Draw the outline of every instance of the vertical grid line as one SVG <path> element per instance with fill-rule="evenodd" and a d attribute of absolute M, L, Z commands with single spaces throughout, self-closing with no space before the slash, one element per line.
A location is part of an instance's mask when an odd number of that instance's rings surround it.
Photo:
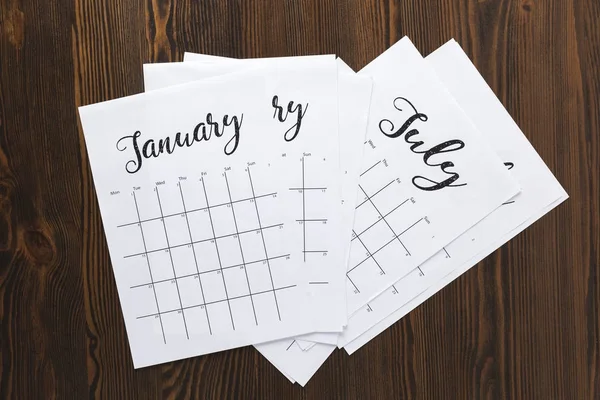
<path fill-rule="evenodd" d="M 163 340 L 166 345 L 166 338 L 163 325 L 162 318 L 160 314 L 160 310 L 153 278 L 151 267 L 150 268 L 149 256 L 147 252 L 147 248 L 144 235 L 138 206 L 136 197 L 135 192 L 132 192 L 136 209 L 141 234 L 144 248 L 145 256 L 150 276 L 151 284 L 153 291 L 160 323 L 163 336 Z"/>
<path fill-rule="evenodd" d="M 206 306 L 206 302 L 200 273 L 199 270 L 198 264 L 192 237 L 190 225 L 185 203 L 182 189 L 181 182 L 179 182 L 179 188 L 186 221 L 189 236 L 193 255 L 201 292 L 202 298 L 202 302 L 203 302 L 207 320 L 210 335 L 212 335 L 212 330 L 208 313 L 208 307 Z"/>
<path fill-rule="evenodd" d="M 246 269 L 246 264 L 238 228 L 236 216 L 232 200 L 232 198 L 226 172 L 224 172 L 224 175 L 226 183 L 231 208 L 234 221 L 235 230 L 242 260 L 242 265 L 244 269 L 246 280 L 253 311 L 255 322 L 257 326 L 258 324 L 255 307 L 250 286 L 247 268 Z"/>
<path fill-rule="evenodd" d="M 347 278 L 352 284 L 358 293 L 360 293 L 360 291 L 356 285 L 349 276 L 347 273 L 347 276 L 346 274 Z"/>
<path fill-rule="evenodd" d="M 304 161 L 305 157 L 303 156 L 301 162 L 302 160 L 302 205 L 303 211 L 302 209 L 303 215 L 302 219 L 303 231 L 303 254 L 304 262 L 306 262 L 306 219 L 305 204 L 306 206 L 305 199 L 305 165 Z"/>
<path fill-rule="evenodd" d="M 264 251 L 271 282 L 272 289 L 275 302 L 278 314 L 279 319 L 281 322 L 281 317 L 274 285 L 273 280 L 272 273 L 271 269 L 265 241 L 261 222 L 254 189 L 251 175 L 250 171 L 250 167 L 248 165 L 247 170 L 250 183 L 256 211 L 259 227 L 263 244 Z"/>
<path fill-rule="evenodd" d="M 163 215 L 162 206 L 159 194 L 158 186 L 155 186 L 155 190 L 156 192 L 161 216 L 161 220 L 163 225 L 168 251 L 174 279 L 177 291 L 180 306 L 182 310 L 181 311 L 185 329 L 187 339 L 189 339 L 189 334 L 186 320 L 181 298 L 178 282 L 171 251 L 167 232 L 166 225 Z"/>
<path fill-rule="evenodd" d="M 377 261 L 374 256 L 371 252 L 366 246 L 362 240 L 356 233 L 353 229 L 352 231 L 363 247 L 367 252 L 369 256 L 376 264 L 383 274 L 385 274 L 385 272 L 378 262 Z"/>
<path fill-rule="evenodd" d="M 367 198 L 367 199 L 383 220 L 388 227 L 392 232 L 393 234 L 398 240 L 402 246 L 409 255 L 411 255 L 410 251 L 406 248 L 402 241 L 396 233 L 376 206 L 371 198 L 362 187 L 359 183 L 359 187 L 363 193 L 364 193 Z"/>
<path fill-rule="evenodd" d="M 205 197 L 208 212 L 212 231 L 219 264 L 221 274 L 225 292 L 227 302 L 231 319 L 233 330 L 235 330 L 235 326 L 234 322 L 227 290 L 227 286 L 225 281 L 224 274 L 221 261 L 213 222 L 209 204 L 205 184 L 203 177 L 201 180 Z"/>

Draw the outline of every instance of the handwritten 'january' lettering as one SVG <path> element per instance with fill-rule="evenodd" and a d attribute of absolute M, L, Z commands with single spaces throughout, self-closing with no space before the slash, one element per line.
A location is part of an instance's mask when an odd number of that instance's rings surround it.
<path fill-rule="evenodd" d="M 430 161 L 431 157 L 437 154 L 452 152 L 462 149 L 466 145 L 462 141 L 457 139 L 449 140 L 434 146 L 427 150 L 419 150 L 425 143 L 422 141 L 416 140 L 415 136 L 420 132 L 416 129 L 407 130 L 416 121 L 427 122 L 428 118 L 426 114 L 418 112 L 412 103 L 408 100 L 402 97 L 397 97 L 393 103 L 395 109 L 402 112 L 402 109 L 396 103 L 400 101 L 409 105 L 414 112 L 397 131 L 392 121 L 388 119 L 384 119 L 379 122 L 379 128 L 382 133 L 388 137 L 393 138 L 398 138 L 404 134 L 404 139 L 406 143 L 410 144 L 410 150 L 414 153 L 419 154 L 423 154 L 423 161 L 427 166 L 434 167 L 439 167 L 446 174 L 451 176 L 441 182 L 422 176 L 418 175 L 412 178 L 413 185 L 422 190 L 427 191 L 433 191 L 442 189 L 446 187 L 456 187 L 465 186 L 467 183 L 455 183 L 459 178 L 459 173 L 447 170 L 455 165 L 450 161 L 446 161 L 439 163 L 434 163 Z M 386 123 L 390 129 L 385 129 Z"/>
<path fill-rule="evenodd" d="M 287 106 L 287 110 L 284 110 L 284 108 L 278 104 L 279 99 L 276 94 L 272 99 L 272 105 L 274 109 L 273 118 L 277 118 L 280 122 L 285 122 L 290 113 L 292 114 L 296 113 L 296 120 L 295 124 L 290 127 L 284 134 L 285 141 L 289 142 L 295 139 L 300 131 L 302 120 L 308 108 L 308 103 L 304 106 L 301 104 L 297 104 L 295 105 L 293 101 L 290 101 Z M 290 134 L 293 130 L 293 133 L 290 137 Z"/>
<path fill-rule="evenodd" d="M 140 138 L 143 134 L 139 130 L 131 135 L 124 136 L 117 141 L 116 146 L 117 150 L 122 151 L 128 150 L 127 141 L 130 140 L 135 154 L 135 158 L 128 161 L 125 166 L 126 171 L 132 174 L 137 172 L 142 168 L 143 159 L 156 158 L 163 154 L 172 154 L 177 147 L 191 147 L 195 142 L 207 141 L 211 138 L 214 132 L 215 137 L 222 137 L 225 133 L 228 127 L 233 126 L 233 134 L 231 138 L 224 146 L 224 153 L 228 156 L 234 153 L 238 147 L 240 136 L 240 131 L 243 119 L 243 115 L 230 117 L 225 114 L 222 120 L 222 127 L 219 122 L 213 121 L 212 113 L 208 113 L 204 121 L 197 124 L 194 128 L 192 134 L 177 132 L 173 138 L 169 137 L 163 138 L 158 140 L 150 139 L 144 142 L 140 149 Z"/>

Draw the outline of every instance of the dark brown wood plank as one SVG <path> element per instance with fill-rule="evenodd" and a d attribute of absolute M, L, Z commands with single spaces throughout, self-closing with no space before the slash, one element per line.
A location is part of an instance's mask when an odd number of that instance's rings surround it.
<path fill-rule="evenodd" d="M 102 398 L 413 398 L 598 398 L 600 394 L 600 175 L 599 133 L 600 129 L 600 3 L 594 0 L 533 1 L 367 0 L 363 2 L 322 0 L 285 1 L 109 0 L 44 1 L 0 0 L 0 386 L 1 398 L 97 397 Z M 336 53 L 357 70 L 403 36 L 408 35 L 425 56 L 453 36 L 459 41 L 523 131 L 571 195 L 571 199 L 468 272 L 351 357 L 337 350 L 304 389 L 292 384 L 251 347 L 137 370 L 133 368 L 84 143 L 77 117 L 76 106 L 142 92 L 142 62 L 181 61 L 186 50 L 235 57 L 257 57 Z"/>
<path fill-rule="evenodd" d="M 57 2 L 27 3 L 3 0 L 0 4 L 0 130 L 0 202 L 1 216 L 0 271 L 1 367 L 0 397 L 36 398 L 43 390 L 50 396 L 74 392 L 85 393 L 87 389 L 85 351 L 85 314 L 80 263 L 82 251 L 79 171 L 81 170 L 73 104 L 72 64 L 70 46 L 70 29 L 71 11 Z"/>
<path fill-rule="evenodd" d="M 80 235 L 83 242 L 80 265 L 82 272 L 81 282 L 85 304 L 85 330 L 81 332 L 86 338 L 85 356 L 87 361 L 86 374 L 89 396 L 100 398 L 151 398 L 159 395 L 163 387 L 160 370 L 156 369 L 134 370 L 104 235 L 83 136 L 75 118 L 70 127 L 73 131 L 72 145 L 79 150 L 81 163 L 76 179 L 81 183 L 80 204 L 83 227 Z M 73 23 L 70 29 L 71 50 L 73 70 L 70 81 L 75 98 L 73 103 L 64 106 L 74 110 L 79 106 L 138 93 L 143 91 L 142 63 L 147 61 L 144 28 L 143 2 L 99 2 L 83 0 L 76 0 L 73 5 Z"/>

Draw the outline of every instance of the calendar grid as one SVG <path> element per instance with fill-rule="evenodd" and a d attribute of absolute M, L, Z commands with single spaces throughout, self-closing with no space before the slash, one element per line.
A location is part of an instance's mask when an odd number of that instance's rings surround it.
<path fill-rule="evenodd" d="M 407 228 L 399 233 L 392 227 L 387 218 L 402 206 L 410 202 L 415 203 L 415 199 L 407 198 L 397 205 L 390 211 L 385 214 L 383 214 L 374 202 L 374 198 L 398 180 L 394 179 L 389 182 L 377 190 L 373 194 L 369 194 L 360 183 L 358 187 L 365 197 L 365 199 L 357 205 L 355 209 L 357 210 L 366 204 L 370 204 L 377 214 L 377 218 L 375 221 L 358 233 L 353 229 L 351 241 L 357 240 L 365 250 L 367 256 L 347 271 L 346 276 L 354 288 L 356 293 L 361 293 L 355 282 L 350 277 L 350 273 L 370 259 L 374 262 L 383 276 L 387 273 L 375 257 L 375 255 L 392 243 L 398 241 L 408 256 L 411 256 L 411 253 L 400 237 L 426 218 L 424 217 L 419 219 Z M 365 244 L 361 237 L 363 235 L 376 225 L 383 221 L 393 235 L 392 239 L 388 241 L 373 251 Z M 359 175 L 362 177 L 375 168 L 383 163 L 385 165 L 384 160 L 379 160 L 364 171 Z M 421 267 L 416 268 L 422 273 Z"/>
<path fill-rule="evenodd" d="M 134 200 L 136 220 L 116 226 L 120 228 L 139 226 L 144 251 L 125 255 L 124 258 L 144 257 L 149 276 L 149 282 L 132 285 L 129 289 L 150 288 L 154 300 L 155 310 L 146 310 L 137 319 L 156 317 L 160 325 L 163 342 L 167 345 L 167 339 L 164 315 L 175 313 L 181 314 L 183 324 L 181 331 L 185 331 L 186 338 L 190 339 L 190 330 L 187 311 L 199 307 L 204 309 L 209 334 L 213 335 L 215 327 L 207 306 L 218 304 L 227 304 L 231 328 L 234 332 L 243 319 L 241 314 L 234 314 L 231 302 L 247 298 L 249 311 L 251 305 L 253 319 L 246 319 L 248 324 L 253 321 L 252 326 L 258 326 L 260 321 L 255 297 L 272 294 L 274 302 L 275 319 L 282 320 L 279 301 L 277 293 L 283 290 L 295 288 L 295 284 L 275 286 L 271 262 L 276 260 L 289 259 L 291 254 L 281 254 L 269 256 L 264 231 L 275 228 L 282 228 L 284 224 L 263 225 L 263 219 L 258 206 L 258 199 L 275 198 L 278 192 L 257 195 L 250 167 L 246 167 L 240 177 L 247 180 L 251 194 L 237 200 L 233 198 L 230 177 L 226 171 L 222 175 L 223 183 L 220 190 L 229 201 L 211 205 L 209 198 L 211 188 L 206 181 L 204 174 L 199 180 L 199 193 L 203 207 L 189 209 L 183 186 L 184 177 L 179 179 L 174 205 L 183 211 L 166 214 L 165 199 L 164 189 L 158 185 L 153 185 L 154 200 L 149 196 L 150 204 L 154 202 L 158 216 L 142 219 L 138 202 L 140 187 L 134 188 L 132 195 Z M 210 237 L 200 240 L 193 240 L 191 213 L 205 210 L 207 218 L 205 224 Z M 209 243 L 215 255 L 214 263 L 209 270 L 202 270 L 199 265 L 197 243 Z M 231 227 L 221 235 L 217 235 L 219 221 L 213 213 L 216 208 L 224 206 L 231 209 Z M 255 220 L 254 226 L 247 226 L 240 230 L 238 210 L 234 205 L 245 202 L 255 204 L 248 210 Z M 178 260 L 171 250 L 184 247 L 191 249 L 188 264 L 191 269 L 178 276 L 177 272 Z M 261 243 L 259 253 L 248 259 L 248 249 L 242 245 L 242 235 L 256 233 Z M 185 221 L 177 244 L 173 243 L 173 234 L 166 221 L 172 217 L 179 217 Z M 218 239 L 233 238 L 231 245 L 239 249 L 238 259 L 232 259 L 233 263 L 225 264 L 224 252 L 229 244 Z M 257 271 L 264 287 L 254 287 L 247 266 L 263 263 L 264 272 Z M 148 248 L 148 236 L 153 231 L 145 224 L 153 221 L 160 221 L 153 234 L 160 241 L 152 244 L 152 248 Z M 182 280 L 188 278 L 198 279 L 199 291 L 195 300 L 185 300 L 184 295 L 189 296 L 197 289 Z M 150 260 L 150 255 L 161 252 L 169 253 L 167 258 L 160 262 L 156 259 Z M 212 298 L 207 297 L 206 289 L 212 288 L 222 291 L 220 295 L 213 291 Z M 235 271 L 236 268 L 243 269 L 243 274 L 234 272 L 226 278 L 225 270 Z M 207 287 L 205 279 L 215 280 L 223 282 Z M 161 289 L 160 284 L 173 284 L 172 289 Z M 157 279 L 156 272 L 159 267 L 164 269 Z M 211 277 L 211 272 L 221 276 Z M 162 303 L 164 295 L 171 297 L 164 297 L 167 303 Z M 230 276 L 235 280 L 229 282 Z"/>

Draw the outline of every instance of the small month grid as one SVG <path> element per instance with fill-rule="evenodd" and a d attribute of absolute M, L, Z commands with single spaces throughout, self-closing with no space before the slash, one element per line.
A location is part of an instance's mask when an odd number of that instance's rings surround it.
<path fill-rule="evenodd" d="M 153 319 L 158 322 L 165 345 L 171 331 L 190 339 L 191 331 L 214 335 L 226 329 L 234 331 L 241 326 L 257 326 L 263 322 L 281 322 L 280 297 L 282 292 L 297 285 L 277 285 L 276 269 L 281 273 L 289 254 L 273 253 L 269 244 L 283 227 L 283 223 L 273 223 L 264 215 L 267 208 L 274 208 L 277 201 L 277 192 L 257 192 L 254 174 L 250 166 L 234 174 L 230 170 L 214 175 L 203 173 L 199 179 L 178 178 L 176 182 L 158 182 L 151 188 L 133 187 L 134 214 L 128 222 L 118 226 L 132 236 L 137 235 L 141 240 L 141 250 L 123 256 L 136 262 L 140 282 L 129 287 L 149 312 L 136 316 L 138 320 Z"/>
<path fill-rule="evenodd" d="M 439 255 L 443 255 L 444 259 L 448 259 L 452 258 L 446 248 L 447 247 L 443 247 L 441 251 L 437 253 L 435 257 L 439 254 Z M 373 303 L 370 302 L 365 305 L 364 309 L 368 312 L 373 312 L 374 310 L 372 306 L 372 304 L 378 304 L 377 302 Z M 390 290 L 393 295 L 397 295 L 399 292 L 395 284 L 391 286 Z M 424 277 L 425 275 L 424 271 L 419 266 L 418 269 L 418 276 L 420 277 Z M 388 309 L 384 307 L 385 311 L 386 310 Z M 397 284 L 400 282 L 396 282 Z"/>
<path fill-rule="evenodd" d="M 294 187 L 290 187 L 289 190 L 298 193 L 301 197 L 301 218 L 296 219 L 296 222 L 302 226 L 302 245 L 303 261 L 306 263 L 307 255 L 313 255 L 317 254 L 324 255 L 328 253 L 327 249 L 320 247 L 312 247 L 314 242 L 309 244 L 311 236 L 317 238 L 315 225 L 322 225 L 327 224 L 328 219 L 319 215 L 319 211 L 314 211 L 319 209 L 318 205 L 321 199 L 318 198 L 318 194 L 324 194 L 328 190 L 327 186 L 318 184 L 313 184 L 313 179 L 319 179 L 317 174 L 309 174 L 309 171 L 318 171 L 318 160 L 309 153 L 305 153 L 300 159 L 301 169 L 301 184 Z M 307 166 L 310 162 L 314 164 L 311 169 Z"/>
<path fill-rule="evenodd" d="M 386 159 L 381 159 L 376 162 L 361 173 L 358 188 L 358 200 L 356 208 L 356 223 L 352 233 L 352 244 L 353 250 L 350 254 L 359 255 L 351 258 L 351 263 L 346 275 L 356 294 L 360 293 L 359 282 L 354 275 L 362 269 L 368 268 L 375 269 L 379 275 L 385 275 L 389 268 L 394 268 L 394 263 L 385 260 L 397 261 L 399 255 L 406 257 L 412 257 L 410 249 L 405 239 L 415 228 L 422 224 L 429 224 L 428 217 L 413 217 L 415 210 L 409 208 L 417 203 L 414 197 L 402 197 L 391 191 L 402 183 L 398 177 L 382 183 L 380 177 L 375 177 L 371 179 L 370 175 L 375 174 L 378 168 L 388 167 Z M 424 272 L 419 267 L 420 275 Z"/>

